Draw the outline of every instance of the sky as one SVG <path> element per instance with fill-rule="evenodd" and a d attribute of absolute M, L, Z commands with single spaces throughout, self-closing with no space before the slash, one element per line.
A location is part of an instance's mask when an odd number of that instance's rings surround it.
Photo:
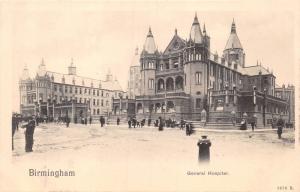
<path fill-rule="evenodd" d="M 119 81 L 123 89 L 127 89 L 128 70 L 137 46 L 141 52 L 150 25 L 158 49 L 163 51 L 173 37 L 175 28 L 177 28 L 179 36 L 185 39 L 189 37 L 189 33 L 196 11 L 202 29 L 205 22 L 207 32 L 211 39 L 211 52 L 217 52 L 221 55 L 230 33 L 231 24 L 234 17 L 237 33 L 246 54 L 246 66 L 256 65 L 257 60 L 275 73 L 277 84 L 295 84 L 295 21 L 293 7 L 282 3 L 282 1 L 273 1 L 272 7 L 267 3 L 258 5 L 253 3 L 244 4 L 239 1 L 228 1 L 220 0 L 212 3 L 208 1 L 192 2 L 147 2 L 139 3 L 134 1 L 125 3 L 115 2 L 100 2 L 90 1 L 86 3 L 78 1 L 70 2 L 56 1 L 40 3 L 36 2 L 21 2 L 6 6 L 8 11 L 1 12 L 7 16 L 8 20 L 0 24 L 0 28 L 6 24 L 9 28 L 10 48 L 12 67 L 12 95 L 15 100 L 13 104 L 13 110 L 19 110 L 19 103 L 18 82 L 25 64 L 28 68 L 31 76 L 35 76 L 38 67 L 43 57 L 47 70 L 63 73 L 67 73 L 67 68 L 70 64 L 72 57 L 77 68 L 77 74 L 82 76 L 95 78 L 104 80 L 109 69 L 115 78 Z"/>

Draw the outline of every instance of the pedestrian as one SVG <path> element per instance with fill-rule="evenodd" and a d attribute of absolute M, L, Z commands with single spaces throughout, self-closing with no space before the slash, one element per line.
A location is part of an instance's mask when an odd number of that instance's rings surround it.
<path fill-rule="evenodd" d="M 23 125 L 22 128 L 26 128 L 25 135 L 25 142 L 26 142 L 25 146 L 25 150 L 26 152 L 30 152 L 34 151 L 32 149 L 34 141 L 33 138 L 34 131 L 35 127 L 35 123 L 34 118 L 30 118 L 27 124 Z"/>
<path fill-rule="evenodd" d="M 251 123 L 252 131 L 254 131 L 254 127 L 256 126 L 255 123 L 254 119 Z"/>
<path fill-rule="evenodd" d="M 120 122 L 120 118 L 118 116 L 117 120 L 117 124 L 118 126 Z"/>
<path fill-rule="evenodd" d="M 132 124 L 135 129 L 137 121 L 135 118 L 134 118 L 133 117 Z"/>
<path fill-rule="evenodd" d="M 104 124 L 104 119 L 102 115 L 100 118 L 100 123 L 102 128 Z"/>
<path fill-rule="evenodd" d="M 282 115 L 280 115 L 279 119 L 277 121 L 277 130 L 278 138 L 281 139 L 281 137 L 284 125 L 284 120 L 282 119 Z"/>
<path fill-rule="evenodd" d="M 149 118 L 148 121 L 148 126 L 151 126 L 151 118 Z"/>
<path fill-rule="evenodd" d="M 163 121 L 161 117 L 159 117 L 159 129 L 157 130 L 162 131 L 163 131 Z"/>
<path fill-rule="evenodd" d="M 91 126 L 92 121 L 92 117 L 90 115 L 89 122 Z"/>
<path fill-rule="evenodd" d="M 181 117 L 180 125 L 180 129 L 183 130 L 184 128 L 184 121 Z"/>
<path fill-rule="evenodd" d="M 70 121 L 70 119 L 67 115 L 66 120 L 66 127 L 69 127 Z"/>
<path fill-rule="evenodd" d="M 129 119 L 128 123 L 128 127 L 131 128 L 131 119 Z"/>
<path fill-rule="evenodd" d="M 190 124 L 186 123 L 186 135 L 189 136 L 190 134 Z"/>
<path fill-rule="evenodd" d="M 85 125 L 87 125 L 87 117 L 85 117 L 84 120 Z"/>

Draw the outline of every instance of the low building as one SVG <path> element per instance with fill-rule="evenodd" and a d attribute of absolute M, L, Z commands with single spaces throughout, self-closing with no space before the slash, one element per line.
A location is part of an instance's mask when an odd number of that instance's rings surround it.
<path fill-rule="evenodd" d="M 28 116 L 35 115 L 52 120 L 62 120 L 68 116 L 72 122 L 79 122 L 84 118 L 95 120 L 99 120 L 100 116 L 108 117 L 111 113 L 112 109 L 112 101 L 113 99 L 125 94 L 118 81 L 113 79 L 112 74 L 108 73 L 105 80 L 100 80 L 79 76 L 76 72 L 76 67 L 72 61 L 68 69 L 68 73 L 66 74 L 49 71 L 46 70 L 46 66 L 43 59 L 34 78 L 30 78 L 28 70 L 26 66 L 23 71 L 23 74 L 19 82 L 20 98 L 20 111 L 23 116 Z"/>

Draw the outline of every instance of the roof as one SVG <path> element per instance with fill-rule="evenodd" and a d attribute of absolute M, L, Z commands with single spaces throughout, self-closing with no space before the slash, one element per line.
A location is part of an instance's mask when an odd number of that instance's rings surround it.
<path fill-rule="evenodd" d="M 63 77 L 65 79 L 64 84 L 74 85 L 73 83 L 73 79 L 76 86 L 82 86 L 91 87 L 92 83 L 94 88 L 99 88 L 108 90 L 119 91 L 123 91 L 122 88 L 117 80 L 105 81 L 89 78 L 76 75 L 72 75 L 59 73 L 48 71 L 46 73 L 50 78 L 53 76 L 55 84 L 56 83 L 63 83 L 62 81 Z"/>
<path fill-rule="evenodd" d="M 261 73 L 261 75 L 265 75 L 272 74 L 269 71 L 262 66 L 260 65 L 255 65 L 257 66 L 253 66 L 245 67 L 243 68 L 244 72 L 243 74 L 251 76 L 258 75 L 259 75 L 260 71 Z"/>
<path fill-rule="evenodd" d="M 232 49 L 243 49 L 240 41 L 237 35 L 236 31 L 236 27 L 234 21 L 233 22 L 231 28 L 231 32 L 226 44 L 224 51 L 225 50 L 234 48 Z"/>
<path fill-rule="evenodd" d="M 144 44 L 144 51 L 145 51 L 150 54 L 154 54 L 156 50 L 156 47 L 153 35 L 150 27 L 149 30 L 149 31 L 147 35 L 146 40 Z"/>
<path fill-rule="evenodd" d="M 175 34 L 170 42 L 166 48 L 163 54 L 171 54 L 169 53 L 175 52 L 181 49 L 185 46 L 185 42 L 182 38 L 177 35 L 177 30 L 175 30 Z"/>
<path fill-rule="evenodd" d="M 190 39 L 195 43 L 202 43 L 202 39 L 203 37 L 200 26 L 197 16 L 196 14 L 194 20 L 194 21 L 191 28 L 190 33 Z"/>

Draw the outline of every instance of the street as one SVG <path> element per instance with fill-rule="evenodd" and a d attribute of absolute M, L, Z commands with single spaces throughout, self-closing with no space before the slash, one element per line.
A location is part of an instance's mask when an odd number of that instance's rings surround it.
<path fill-rule="evenodd" d="M 26 172 L 28 167 L 40 169 L 49 168 L 74 169 L 78 177 L 72 179 L 68 178 L 58 180 L 53 178 L 41 179 L 33 184 L 47 185 L 48 189 L 61 189 L 52 186 L 71 186 L 78 190 L 82 189 L 99 190 L 140 190 L 146 188 L 150 190 L 176 190 L 180 191 L 188 189 L 211 189 L 211 180 L 221 184 L 212 189 L 217 189 L 221 186 L 234 190 L 250 188 L 257 192 L 260 186 L 252 185 L 258 174 L 264 177 L 266 189 L 273 189 L 277 187 L 275 180 L 280 181 L 284 184 L 295 185 L 295 180 L 285 176 L 296 168 L 287 166 L 298 161 L 292 158 L 294 151 L 294 132 L 290 130 L 283 130 L 283 139 L 279 140 L 275 130 L 271 130 L 255 132 L 247 131 L 205 131 L 199 130 L 191 136 L 186 136 L 184 131 L 177 128 L 167 128 L 160 132 L 154 127 L 135 128 L 128 129 L 127 125 L 109 125 L 101 128 L 99 124 L 86 125 L 72 124 L 67 129 L 65 125 L 51 124 L 41 124 L 35 129 L 33 153 L 24 153 L 24 138 L 23 129 L 19 129 L 15 136 L 15 151 L 13 151 L 13 164 Z M 198 148 L 197 143 L 201 135 L 207 135 L 212 143 L 211 150 L 211 160 L 208 166 L 199 166 L 198 159 Z M 209 171 L 216 172 L 221 171 L 228 175 L 218 176 L 207 175 Z M 190 176 L 192 172 L 204 171 L 207 176 Z M 233 186 L 232 181 L 244 178 Z M 84 181 L 84 186 L 81 180 L 83 178 L 90 178 Z"/>

